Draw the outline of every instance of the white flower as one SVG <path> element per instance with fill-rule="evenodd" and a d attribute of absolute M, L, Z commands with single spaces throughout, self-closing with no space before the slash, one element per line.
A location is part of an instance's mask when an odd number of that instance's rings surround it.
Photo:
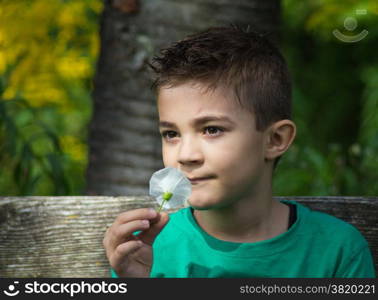
<path fill-rule="evenodd" d="M 175 168 L 170 167 L 166 167 L 166 168 L 159 170 L 152 174 L 149 185 L 149 191 L 150 195 L 156 199 L 160 206 L 159 212 L 163 206 L 166 208 L 171 209 L 182 206 L 189 197 L 192 191 L 191 187 L 191 183 L 188 179 L 182 172 Z"/>

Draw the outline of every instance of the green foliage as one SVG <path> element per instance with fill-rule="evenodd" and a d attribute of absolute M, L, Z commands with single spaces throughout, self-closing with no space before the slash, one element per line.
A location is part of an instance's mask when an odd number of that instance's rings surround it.
<path fill-rule="evenodd" d="M 283 49 L 292 73 L 294 88 L 293 96 L 294 112 L 294 120 L 298 127 L 297 138 L 293 146 L 283 158 L 280 163 L 275 176 L 275 192 L 279 195 L 354 195 L 370 196 L 378 194 L 378 176 L 376 171 L 378 167 L 378 91 L 378 60 L 376 55 L 378 30 L 377 31 L 378 7 L 376 1 L 369 0 L 361 1 L 345 1 L 329 0 L 307 1 L 284 0 L 283 13 L 284 26 L 282 30 Z M 336 28 L 345 35 L 354 36 L 366 28 L 369 32 L 367 37 L 357 43 L 346 43 L 339 40 L 332 33 Z M 343 26 L 347 17 L 356 19 L 358 26 L 352 32 Z M 357 14 L 358 10 L 366 10 L 366 14 Z"/>
<path fill-rule="evenodd" d="M 87 160 L 87 129 L 92 109 L 90 101 L 91 85 L 98 53 L 98 20 L 102 7 L 102 0 L 78 0 L 50 1 L 46 6 L 46 0 L 0 1 L 0 195 L 75 195 L 83 193 Z M 293 82 L 294 120 L 298 128 L 297 137 L 293 145 L 281 160 L 275 173 L 274 187 L 276 195 L 361 195 L 366 196 L 378 194 L 378 103 L 378 58 L 376 54 L 378 29 L 378 6 L 376 0 L 313 0 L 309 1 L 283 0 L 282 46 L 292 72 Z M 366 38 L 356 43 L 343 43 L 331 33 L 336 29 L 347 35 L 354 35 L 364 29 L 370 31 Z M 347 17 L 354 17 L 358 22 L 358 27 L 350 33 L 343 25 Z M 356 10 L 366 10 L 367 14 L 358 16 Z"/>
<path fill-rule="evenodd" d="M 37 111 L 33 108 L 23 98 L 19 97 L 11 100 L 0 102 L 0 128 L 2 129 L 0 137 L 1 145 L 1 172 L 0 193 L 8 195 L 29 195 L 38 191 L 38 194 L 47 188 L 45 183 L 49 182 L 54 188 L 53 193 L 56 195 L 63 195 L 69 193 L 70 189 L 63 168 L 63 166 L 67 159 L 62 151 L 57 134 L 44 124 L 38 120 L 38 116 L 42 111 Z M 38 190 L 36 185 L 42 183 Z M 46 106 L 43 111 L 49 110 Z"/>
<path fill-rule="evenodd" d="M 98 51 L 98 21 L 102 6 L 102 0 L 80 0 L 50 1 L 47 6 L 45 0 L 19 0 L 0 2 L 0 187 L 0 195 L 73 195 L 82 194 L 85 182 L 84 177 L 87 161 L 87 129 L 92 109 L 90 100 L 91 84 Z"/>

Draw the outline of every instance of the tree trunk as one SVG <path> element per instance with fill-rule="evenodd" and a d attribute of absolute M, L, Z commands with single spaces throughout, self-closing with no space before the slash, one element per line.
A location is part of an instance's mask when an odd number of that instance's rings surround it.
<path fill-rule="evenodd" d="M 245 27 L 249 25 L 258 31 L 268 33 L 273 40 L 277 40 L 280 14 L 280 0 L 215 0 L 156 0 L 152 1 L 120 0 L 106 1 L 101 23 L 101 50 L 94 85 L 93 98 L 94 102 L 92 119 L 89 132 L 89 163 L 87 171 L 87 185 L 86 194 L 91 195 L 146 195 L 148 191 L 148 181 L 152 173 L 162 167 L 160 138 L 158 134 L 157 115 L 154 96 L 150 88 L 151 84 L 150 75 L 146 63 L 158 50 L 174 41 L 181 39 L 189 33 L 193 33 L 211 26 L 234 23 Z"/>

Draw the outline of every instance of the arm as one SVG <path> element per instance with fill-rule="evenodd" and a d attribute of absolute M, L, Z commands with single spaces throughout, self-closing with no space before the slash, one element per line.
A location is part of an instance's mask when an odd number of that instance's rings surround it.
<path fill-rule="evenodd" d="M 370 250 L 368 245 L 364 245 L 346 262 L 345 267 L 342 267 L 337 273 L 335 277 L 344 278 L 374 278 L 376 277 L 374 264 Z"/>

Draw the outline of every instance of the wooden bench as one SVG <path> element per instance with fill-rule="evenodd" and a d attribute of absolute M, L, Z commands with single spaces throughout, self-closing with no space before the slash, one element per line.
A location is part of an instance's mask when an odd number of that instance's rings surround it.
<path fill-rule="evenodd" d="M 118 214 L 127 210 L 143 207 L 157 207 L 154 200 L 147 196 L 135 197 L 78 196 L 68 197 L 0 197 L 0 277 L 61 277 L 72 277 L 76 278 L 85 277 L 97 278 L 102 277 L 109 277 L 109 268 L 102 244 L 102 239 L 106 229 Z M 378 265 L 378 197 L 276 197 L 280 199 L 288 199 L 297 201 L 314 209 L 325 212 L 340 218 L 356 226 L 367 239 L 374 257 L 376 269 Z"/>

